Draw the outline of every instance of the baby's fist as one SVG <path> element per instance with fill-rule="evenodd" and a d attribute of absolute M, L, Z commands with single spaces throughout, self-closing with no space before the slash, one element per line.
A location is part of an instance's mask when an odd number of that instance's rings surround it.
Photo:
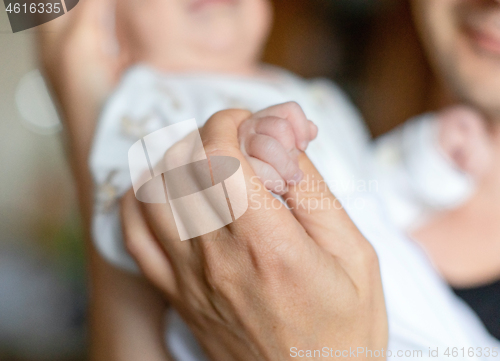
<path fill-rule="evenodd" d="M 492 161 L 492 146 L 487 127 L 486 121 L 481 114 L 466 106 L 455 106 L 446 109 L 437 114 L 439 129 L 439 143 L 444 152 L 459 169 L 476 179 L 482 178 L 490 166 Z"/>
<path fill-rule="evenodd" d="M 257 113 L 240 125 L 238 132 L 241 150 L 267 189 L 279 195 L 285 194 L 288 183 L 296 183 L 302 180 L 303 174 L 298 165 L 298 155 L 307 148 L 309 142 L 317 137 L 317 127 L 307 119 L 301 107 L 296 102 L 289 102 L 270 107 Z"/>

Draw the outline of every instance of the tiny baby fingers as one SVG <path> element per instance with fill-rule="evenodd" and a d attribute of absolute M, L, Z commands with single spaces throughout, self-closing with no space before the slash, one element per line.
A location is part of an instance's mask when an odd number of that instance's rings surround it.
<path fill-rule="evenodd" d="M 256 158 L 270 165 L 278 172 L 280 176 L 288 182 L 296 182 L 300 181 L 302 177 L 302 173 L 299 168 L 297 159 L 293 155 L 286 151 L 282 144 L 272 137 L 260 134 L 253 134 L 247 137 L 245 147 L 247 154 L 251 157 Z"/>
<path fill-rule="evenodd" d="M 269 116 L 269 117 L 260 118 L 255 120 L 255 133 L 265 135 L 275 138 L 284 148 L 288 152 L 290 152 L 296 148 L 295 143 L 295 135 L 294 130 L 291 124 L 288 120 L 281 118 Z"/>
<path fill-rule="evenodd" d="M 308 142 L 311 140 L 309 132 L 310 130 L 307 118 L 299 104 L 292 101 L 267 108 L 254 114 L 254 117 L 259 118 L 270 116 L 284 118 L 290 122 L 294 130 L 296 144 L 298 149 L 303 151 L 307 148 Z"/>
<path fill-rule="evenodd" d="M 318 129 L 317 125 L 313 122 L 309 120 L 308 121 L 309 125 L 309 129 L 310 141 L 314 140 L 317 137 L 318 133 Z"/>
<path fill-rule="evenodd" d="M 282 195 L 286 193 L 288 189 L 286 182 L 272 166 L 265 162 L 256 158 L 252 157 L 247 157 L 248 161 L 252 167 L 255 173 L 263 184 L 266 189 L 278 195 Z"/>

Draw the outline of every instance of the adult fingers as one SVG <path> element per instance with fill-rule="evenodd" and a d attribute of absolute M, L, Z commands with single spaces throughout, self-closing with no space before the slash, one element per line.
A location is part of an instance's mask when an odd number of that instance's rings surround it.
<path fill-rule="evenodd" d="M 240 124 L 251 116 L 250 112 L 243 110 L 226 110 L 215 114 L 210 118 L 200 132 L 206 153 L 208 157 L 219 156 L 228 156 L 238 159 L 242 167 L 244 176 L 248 200 L 252 200 L 258 203 L 272 197 L 261 182 L 256 182 L 257 177 L 252 167 L 241 150 L 238 138 L 238 128 Z M 270 210 L 264 207 L 257 209 L 253 207 L 249 206 L 243 217 L 248 218 L 269 218 L 284 217 L 286 218 L 290 216 L 285 208 L 277 210 Z"/>
<path fill-rule="evenodd" d="M 276 170 L 269 164 L 265 162 L 255 158 L 249 157 L 248 161 L 251 165 L 253 169 L 258 176 L 262 182 L 265 188 L 271 191 L 276 194 L 281 195 L 285 194 L 287 189 L 285 181 Z"/>
<path fill-rule="evenodd" d="M 306 155 L 303 152 L 299 157 L 299 164 L 301 169 L 304 173 L 303 180 L 299 183 L 295 185 L 291 185 L 288 192 L 284 197 L 288 206 L 290 207 L 294 215 L 308 233 L 316 242 L 320 246 L 331 254 L 342 258 L 348 257 L 360 247 L 365 247 L 368 243 L 351 220 L 343 208 L 341 203 L 330 191 L 324 179 Z"/>
<path fill-rule="evenodd" d="M 210 161 L 210 171 L 207 182 L 198 179 L 205 168 L 203 162 L 192 163 L 195 169 L 199 163 L 203 169 L 190 170 L 191 163 L 185 172 L 179 166 L 183 176 L 166 181 L 169 175 L 165 174 L 165 182 L 170 203 L 174 200 L 180 200 L 176 204 L 153 204 L 141 203 L 140 206 L 154 234 L 159 240 L 170 257 L 175 268 L 190 267 L 206 246 L 214 249 L 219 247 L 228 248 L 232 239 L 236 243 L 243 243 L 250 240 L 246 237 L 250 228 L 253 233 L 259 232 L 265 234 L 276 227 L 271 224 L 273 219 L 278 223 L 283 223 L 282 216 L 296 223 L 296 220 L 284 209 L 269 209 L 262 206 L 251 207 L 250 204 L 262 205 L 273 198 L 260 181 L 240 149 L 238 138 L 238 126 L 252 114 L 248 111 L 238 110 L 228 110 L 214 114 L 200 131 L 205 153 Z M 233 158 L 239 160 L 243 173 L 241 184 L 232 182 L 232 190 L 225 187 L 226 197 L 219 197 L 217 190 L 225 180 L 221 175 L 228 172 L 224 167 L 224 160 L 221 156 L 226 157 L 229 163 L 234 164 Z M 199 232 L 204 229 L 213 229 L 214 224 L 229 224 L 222 212 L 225 206 L 226 214 L 230 203 L 234 215 L 235 207 L 248 205 L 242 210 L 244 214 L 227 227 L 208 233 Z M 182 157 L 185 152 L 181 152 L 177 149 L 196 149 L 200 147 L 186 147 L 177 144 L 167 151 L 167 159 L 176 161 L 178 155 Z M 202 187 L 196 188 L 199 183 L 204 183 Z M 254 242 L 257 249 L 259 242 Z M 186 195 L 196 195 L 193 197 L 186 197 Z M 265 242 L 263 236 L 258 238 Z M 181 243 L 181 238 L 186 240 Z M 188 153 L 188 159 L 192 159 Z"/>
<path fill-rule="evenodd" d="M 232 163 L 231 157 L 238 160 L 243 174 L 240 185 L 238 181 L 231 184 L 232 190 L 226 185 L 226 197 L 211 198 L 209 194 L 199 195 L 195 209 L 191 206 L 181 209 L 186 216 L 186 221 L 195 228 L 209 224 L 211 220 L 220 214 L 206 214 L 205 210 L 217 210 L 230 204 L 234 214 L 235 206 L 246 205 L 239 218 L 229 221 L 226 226 L 210 233 L 198 235 L 181 243 L 173 217 L 172 210 L 164 204 L 149 204 L 141 203 L 141 207 L 151 228 L 171 259 L 174 269 L 179 269 L 179 275 L 191 272 L 189 268 L 208 267 L 208 274 L 220 272 L 226 268 L 220 265 L 227 262 L 232 264 L 242 262 L 242 256 L 260 260 L 279 259 L 276 255 L 293 254 L 302 254 L 304 242 L 309 242 L 304 230 L 290 212 L 270 194 L 259 180 L 245 156 L 241 151 L 238 139 L 238 126 L 250 117 L 251 113 L 243 110 L 226 110 L 213 115 L 200 131 L 206 155 L 210 159 L 212 183 L 224 183 L 217 171 L 226 171 L 215 166 L 216 160 L 224 156 Z M 209 187 L 211 195 L 217 194 L 217 187 Z M 193 217 L 194 212 L 197 216 Z"/>
<path fill-rule="evenodd" d="M 226 228 L 231 234 L 236 243 L 242 244 L 249 241 L 248 234 L 253 232 L 252 246 L 258 249 L 267 249 L 273 246 L 267 235 L 278 228 L 297 223 L 286 207 L 266 207 L 275 198 L 270 194 L 256 175 L 250 164 L 240 149 L 238 138 L 238 128 L 240 124 L 251 116 L 250 112 L 242 110 L 225 110 L 212 116 L 200 131 L 207 157 L 220 156 L 226 156 L 233 157 L 239 160 L 243 171 L 245 184 L 242 192 L 246 192 L 248 207 L 245 213 Z"/>
<path fill-rule="evenodd" d="M 147 203 L 139 202 L 138 206 L 147 225 L 150 229 L 153 237 L 157 239 L 164 251 L 171 261 L 172 267 L 179 273 L 186 272 L 189 268 L 189 264 L 195 256 L 193 252 L 193 243 L 187 240 L 181 240 L 180 232 L 183 226 L 181 221 L 175 218 L 171 204 L 167 201 L 166 203 Z"/>
<path fill-rule="evenodd" d="M 295 155 L 287 152 L 281 143 L 273 137 L 259 134 L 254 134 L 247 137 L 245 147 L 246 151 L 250 157 L 256 158 L 272 166 L 286 182 L 291 181 L 297 182 L 301 180 L 302 174 Z"/>
<path fill-rule="evenodd" d="M 136 261 L 138 265 L 149 280 L 153 282 L 161 289 L 172 295 L 176 293 L 177 286 L 172 265 L 162 248 L 158 243 L 145 221 L 139 207 L 139 204 L 131 190 L 122 198 L 121 205 L 121 217 L 124 239 L 127 250 Z"/>
<path fill-rule="evenodd" d="M 318 133 L 318 129 L 317 125 L 313 123 L 313 122 L 309 120 L 308 122 L 309 128 L 310 139 L 311 141 L 315 139 L 317 137 Z"/>

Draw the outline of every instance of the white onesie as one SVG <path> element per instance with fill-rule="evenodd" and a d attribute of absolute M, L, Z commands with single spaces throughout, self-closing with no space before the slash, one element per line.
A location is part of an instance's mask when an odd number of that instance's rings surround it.
<path fill-rule="evenodd" d="M 319 127 L 318 140 L 310 144 L 310 150 L 320 153 L 326 152 L 328 144 L 334 144 L 330 158 L 324 160 L 323 173 L 328 171 L 329 176 L 336 181 L 331 190 L 340 198 L 353 192 L 360 181 L 365 179 L 365 161 L 369 143 L 369 135 L 355 109 L 339 89 L 327 80 L 307 82 L 283 70 L 269 67 L 270 78 L 256 78 L 201 74 L 175 75 L 162 74 L 142 65 L 129 70 L 116 91 L 107 102 L 99 121 L 91 154 L 90 165 L 96 187 L 93 229 L 94 238 L 99 251 L 111 262 L 125 268 L 134 268 L 133 262 L 126 252 L 120 238 L 120 226 L 117 209 L 117 201 L 131 186 L 128 159 L 128 150 L 136 141 L 160 128 L 193 118 L 201 128 L 206 120 L 217 111 L 232 108 L 240 108 L 257 111 L 273 105 L 293 100 L 301 105 L 309 119 L 313 120 Z"/>
<path fill-rule="evenodd" d="M 356 224 L 374 246 L 379 255 L 390 324 L 390 349 L 395 352 L 390 358 L 397 357 L 397 350 L 422 350 L 425 360 L 429 347 L 496 347 L 500 346 L 486 332 L 480 322 L 464 304 L 456 298 L 441 279 L 418 247 L 396 230 L 386 218 L 386 214 L 397 214 L 398 202 L 388 202 L 389 213 L 379 204 L 377 192 L 386 198 L 401 199 L 405 205 L 416 204 L 398 224 L 405 226 L 423 215 L 427 207 L 448 206 L 466 196 L 469 189 L 466 185 L 457 193 L 434 204 L 426 199 L 430 192 L 414 191 L 419 188 L 405 178 L 406 169 L 419 169 L 429 161 L 414 161 L 410 155 L 412 142 L 427 149 L 426 157 L 441 157 L 432 141 L 432 119 L 428 117 L 410 122 L 408 127 L 415 127 L 424 131 L 398 131 L 376 144 L 372 144 L 359 114 L 340 90 L 333 84 L 325 80 L 306 81 L 277 68 L 268 69 L 272 76 L 265 78 L 253 78 L 200 74 L 179 75 L 173 74 L 162 74 L 144 66 L 138 66 L 129 70 L 105 107 L 98 125 L 91 154 L 90 165 L 96 186 L 93 226 L 93 235 L 97 248 L 104 257 L 117 266 L 136 271 L 135 263 L 126 252 L 122 242 L 117 200 L 131 187 L 127 156 L 129 148 L 138 140 L 157 129 L 195 117 L 200 127 L 214 112 L 229 108 L 242 108 L 257 111 L 269 106 L 289 101 L 295 101 L 300 104 L 308 118 L 319 127 L 318 138 L 310 144 L 307 153 L 330 187 L 346 208 Z M 205 359 L 191 334 L 177 314 L 173 313 L 167 334 L 169 346 L 174 356 L 180 361 L 201 360 Z M 463 177 L 447 164 L 436 162 L 452 180 L 464 185 Z M 407 186 L 395 189 L 392 173 L 402 174 Z M 411 147 L 401 156 L 401 145 Z M 422 176 L 424 183 L 429 182 L 428 177 Z M 412 134 L 417 135 L 417 140 L 411 140 Z M 404 194 L 413 194 L 405 199 Z"/>

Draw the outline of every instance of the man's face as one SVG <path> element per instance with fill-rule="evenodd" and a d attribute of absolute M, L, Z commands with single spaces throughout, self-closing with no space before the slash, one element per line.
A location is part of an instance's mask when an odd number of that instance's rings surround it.
<path fill-rule="evenodd" d="M 478 107 L 489 115 L 500 118 L 500 2 L 493 0 L 411 0 L 417 26 L 431 61 L 436 71 L 450 89 L 460 100 L 468 102 Z"/>

